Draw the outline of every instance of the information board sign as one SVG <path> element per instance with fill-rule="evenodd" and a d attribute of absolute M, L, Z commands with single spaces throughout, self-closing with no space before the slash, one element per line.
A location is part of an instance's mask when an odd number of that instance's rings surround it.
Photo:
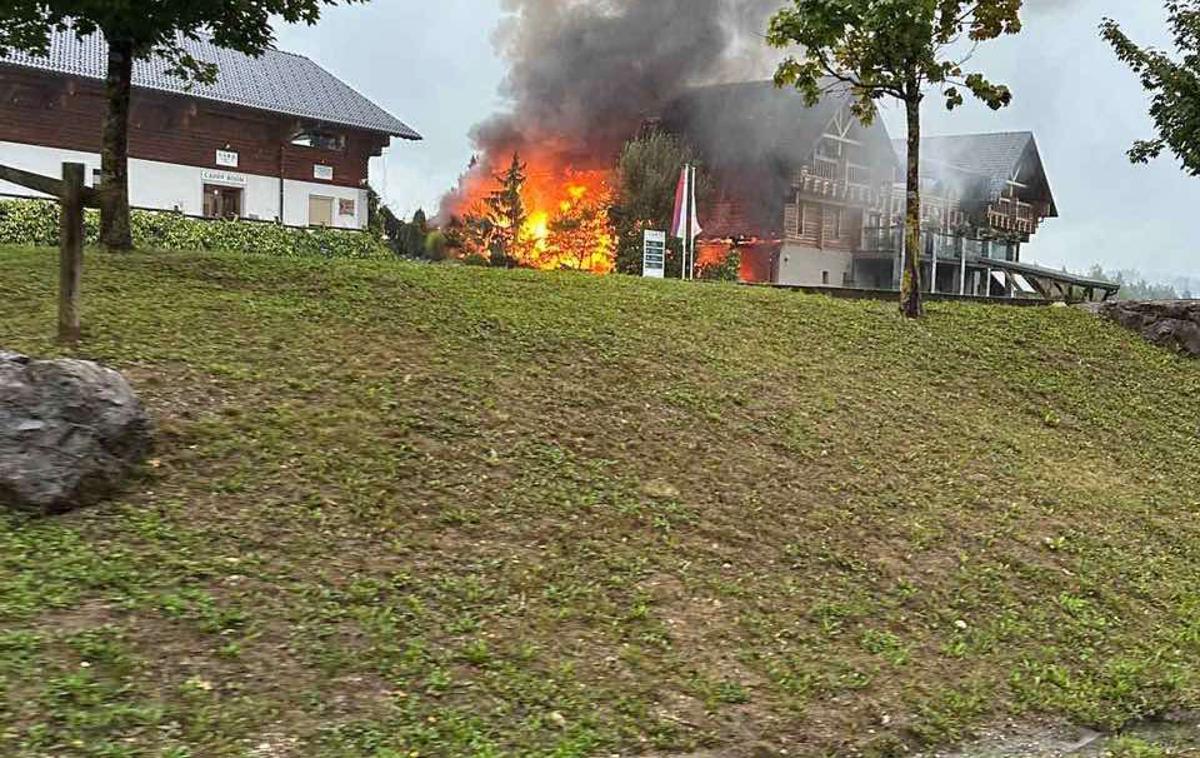
<path fill-rule="evenodd" d="M 647 278 L 665 278 L 665 270 L 667 233 L 662 231 L 645 230 L 644 238 L 643 276 Z"/>

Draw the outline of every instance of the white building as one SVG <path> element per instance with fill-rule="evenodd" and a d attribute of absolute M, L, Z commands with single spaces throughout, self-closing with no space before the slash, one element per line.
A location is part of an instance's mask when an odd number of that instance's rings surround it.
<path fill-rule="evenodd" d="M 326 226 L 359 230 L 367 225 L 367 181 L 369 161 L 389 146 L 392 137 L 420 141 L 419 134 L 305 57 L 271 49 L 258 59 L 214 46 L 209 39 L 183 42 L 193 58 L 218 64 L 218 82 L 193 86 L 165 73 L 168 64 L 160 59 L 136 63 L 130 127 L 130 202 L 136 208 L 177 211 L 195 217 L 235 217 L 285 223 L 290 226 Z M 91 183 L 99 178 L 106 46 L 100 34 L 79 39 L 71 32 L 57 32 L 46 57 L 13 52 L 0 59 L 0 164 L 56 176 L 65 161 L 85 163 Z M 0 181 L 0 195 L 37 196 L 36 192 Z"/>

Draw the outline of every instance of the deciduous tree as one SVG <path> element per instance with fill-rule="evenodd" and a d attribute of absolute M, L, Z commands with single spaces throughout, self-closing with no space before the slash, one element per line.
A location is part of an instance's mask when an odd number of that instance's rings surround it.
<path fill-rule="evenodd" d="M 982 73 L 964 71 L 973 45 L 1021 30 L 1021 0 L 793 0 L 771 20 L 768 36 L 770 44 L 784 49 L 798 46 L 803 52 L 780 63 L 775 79 L 780 86 L 794 86 L 815 106 L 824 93 L 836 87 L 850 91 L 855 115 L 866 124 L 876 117 L 875 102 L 888 96 L 902 102 L 907 116 L 907 208 L 905 224 L 904 265 L 901 287 L 901 311 L 912 319 L 921 316 L 920 265 L 921 188 L 920 183 L 921 105 L 929 90 L 937 90 L 950 110 L 964 103 L 964 89 L 996 110 L 1012 101 L 1009 88 L 989 82 Z"/>
<path fill-rule="evenodd" d="M 168 72 L 186 81 L 213 82 L 219 74 L 214 64 L 191 57 L 183 43 L 185 39 L 197 39 L 202 32 L 210 33 L 216 45 L 258 56 L 273 42 L 272 16 L 290 23 L 316 23 L 324 6 L 366 0 L 5 0 L 0 5 L 0 51 L 14 48 L 44 54 L 54 30 L 69 30 L 82 37 L 100 31 L 108 45 L 105 89 L 107 108 L 102 128 L 101 240 L 110 249 L 131 249 L 128 194 L 128 129 L 134 61 L 160 57 L 168 62 Z"/>
<path fill-rule="evenodd" d="M 1118 57 L 1140 77 L 1143 85 L 1152 95 L 1150 114 L 1155 123 L 1158 134 L 1155 138 L 1136 142 L 1128 153 L 1132 161 L 1144 163 L 1168 150 L 1178 157 L 1185 169 L 1192 175 L 1200 175 L 1200 0 L 1170 0 L 1166 5 L 1173 41 L 1179 55 L 1177 61 L 1164 51 L 1137 45 L 1113 19 L 1105 19 L 1102 25 L 1102 35 L 1113 47 Z"/>

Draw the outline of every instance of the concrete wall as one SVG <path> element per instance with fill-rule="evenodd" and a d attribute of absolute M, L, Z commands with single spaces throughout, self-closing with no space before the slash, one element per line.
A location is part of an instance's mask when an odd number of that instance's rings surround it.
<path fill-rule="evenodd" d="M 819 286 L 824 285 L 840 287 L 852 273 L 853 255 L 848 251 L 824 250 L 805 246 L 792 242 L 787 242 L 780 254 L 777 284 L 796 286 Z"/>
<path fill-rule="evenodd" d="M 158 210 L 177 210 L 192 216 L 203 215 L 203 185 L 208 184 L 241 188 L 243 192 L 243 217 L 278 221 L 280 200 L 280 180 L 276 177 L 243 173 L 232 169 L 212 169 L 130 158 L 130 202 L 134 207 Z M 363 229 L 367 224 L 367 192 L 363 189 L 287 179 L 284 183 L 284 223 L 293 226 L 308 226 L 309 195 L 334 198 L 333 225 L 338 228 Z M 86 180 L 90 187 L 93 183 L 93 172 L 100 169 L 100 154 L 0 141 L 0 163 L 54 177 L 61 176 L 62 162 L 78 162 L 87 165 Z M 39 198 L 40 193 L 0 181 L 0 194 Z M 341 215 L 338 200 L 354 200 L 354 214 Z"/>

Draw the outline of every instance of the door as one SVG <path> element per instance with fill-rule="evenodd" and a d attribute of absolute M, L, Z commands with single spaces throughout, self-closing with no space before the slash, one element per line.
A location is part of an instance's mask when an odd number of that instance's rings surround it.
<path fill-rule="evenodd" d="M 309 225 L 316 226 L 331 227 L 333 224 L 333 198 L 313 195 L 309 199 Z"/>
<path fill-rule="evenodd" d="M 204 185 L 203 191 L 204 195 L 203 211 L 205 218 L 224 219 L 236 219 L 241 216 L 243 191 L 239 188 L 235 188 L 212 185 Z"/>

